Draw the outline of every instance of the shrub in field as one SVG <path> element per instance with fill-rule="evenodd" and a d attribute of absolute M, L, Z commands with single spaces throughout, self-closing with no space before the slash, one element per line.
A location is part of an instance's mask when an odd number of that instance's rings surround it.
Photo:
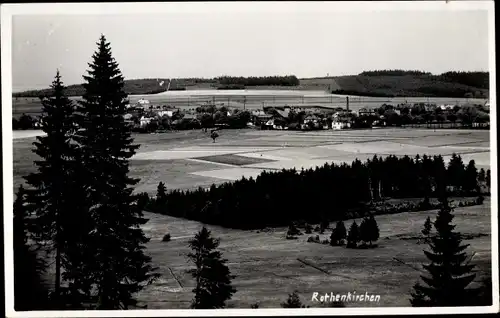
<path fill-rule="evenodd" d="M 307 234 L 311 234 L 312 232 L 312 226 L 310 224 L 306 224 L 305 227 L 305 233 Z"/>
<path fill-rule="evenodd" d="M 347 237 L 347 248 L 356 248 L 360 240 L 359 228 L 355 220 L 353 222 L 349 230 Z"/>
<path fill-rule="evenodd" d="M 294 293 L 289 294 L 288 299 L 283 303 L 281 305 L 282 308 L 309 308 L 302 304 L 302 303 L 299 296 L 297 291 L 292 292 Z"/>
<path fill-rule="evenodd" d="M 476 200 L 476 204 L 478 205 L 482 205 L 484 201 L 484 198 L 481 194 Z"/>
<path fill-rule="evenodd" d="M 324 239 L 326 240 L 321 241 L 321 244 L 327 245 L 331 243 L 330 242 L 328 239 Z"/>
<path fill-rule="evenodd" d="M 163 242 L 169 242 L 171 239 L 171 235 L 168 233 L 164 235 L 162 239 Z"/>
<path fill-rule="evenodd" d="M 250 308 L 253 309 L 258 309 L 259 308 L 259 304 L 257 303 L 253 303 L 255 304 L 251 304 Z"/>
<path fill-rule="evenodd" d="M 335 230 L 334 228 L 330 237 L 330 243 L 332 246 L 343 245 L 346 238 L 347 232 L 343 221 L 338 221 Z"/>
<path fill-rule="evenodd" d="M 312 236 L 308 237 L 307 242 L 320 243 L 320 240 L 319 235 L 315 235 L 317 236 Z"/>
<path fill-rule="evenodd" d="M 299 235 L 303 234 L 301 232 L 293 222 L 291 225 L 290 223 L 287 233 L 287 237 L 288 235 L 292 236 Z"/>

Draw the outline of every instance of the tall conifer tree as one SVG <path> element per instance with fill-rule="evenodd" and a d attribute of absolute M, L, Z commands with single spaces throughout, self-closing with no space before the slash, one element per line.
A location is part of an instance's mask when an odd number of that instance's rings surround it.
<path fill-rule="evenodd" d="M 141 290 L 145 284 L 152 282 L 158 275 L 153 273 L 154 269 L 150 264 L 151 258 L 144 253 L 145 245 L 149 240 L 139 226 L 147 222 L 142 213 L 142 208 L 138 203 L 138 196 L 132 194 L 133 187 L 139 180 L 128 177 L 129 160 L 140 146 L 133 144 L 130 127 L 125 122 L 123 117 L 126 112 L 127 96 L 124 90 L 124 79 L 112 54 L 109 42 L 102 34 L 98 43 L 98 48 L 92 58 L 83 86 L 85 90 L 76 118 L 79 128 L 76 139 L 80 145 L 83 163 L 87 171 L 84 181 L 88 194 L 88 205 L 90 209 L 91 230 L 85 239 L 85 248 L 93 257 L 86 261 L 86 278 L 96 288 L 98 309 L 126 309 L 137 304 L 132 295 Z"/>
<path fill-rule="evenodd" d="M 440 198 L 442 206 L 434 223 L 436 231 L 436 235 L 430 238 L 430 251 L 424 251 L 424 253 L 431 263 L 424 265 L 424 269 L 428 272 L 428 276 L 421 276 L 424 284 L 417 283 L 414 287 L 411 303 L 414 307 L 427 306 L 455 306 L 470 305 L 477 301 L 479 293 L 478 289 L 467 288 L 474 279 L 476 275 L 472 273 L 475 265 L 470 265 L 466 262 L 467 256 L 464 251 L 469 245 L 462 244 L 460 234 L 453 231 L 455 227 L 452 223 L 453 216 L 447 198 Z"/>
<path fill-rule="evenodd" d="M 187 256 L 194 263 L 195 268 L 188 271 L 196 281 L 196 286 L 193 290 L 194 294 L 194 298 L 191 305 L 192 309 L 213 309 L 224 308 L 227 300 L 229 300 L 236 291 L 231 284 L 231 279 L 235 277 L 230 274 L 230 271 L 226 264 L 227 260 L 222 258 L 221 252 L 217 250 L 219 244 L 219 240 L 212 237 L 210 231 L 203 227 L 188 244 L 193 251 Z"/>
<path fill-rule="evenodd" d="M 13 209 L 13 247 L 14 251 L 13 255 L 14 261 L 14 307 L 16 311 L 36 310 L 47 308 L 47 294 L 42 282 L 42 275 L 44 272 L 46 263 L 38 258 L 35 251 L 31 250 L 27 242 L 27 212 L 25 204 L 25 190 L 21 184 L 18 190 Z"/>
<path fill-rule="evenodd" d="M 74 209 L 75 199 L 78 195 L 73 191 L 75 182 L 74 167 L 75 146 L 72 137 L 76 130 L 73 118 L 74 107 L 71 101 L 65 95 L 65 90 L 58 70 L 56 76 L 51 86 L 52 93 L 50 97 L 42 99 L 43 108 L 42 123 L 42 129 L 47 135 L 37 137 L 33 152 L 37 154 L 41 160 L 34 161 L 37 171 L 25 177 L 28 185 L 26 200 L 30 211 L 35 217 L 33 226 L 30 230 L 33 239 L 38 242 L 47 243 L 47 251 L 55 251 L 55 277 L 54 300 L 57 304 L 60 295 L 61 287 L 61 271 L 63 266 L 62 261 L 65 255 L 68 239 L 65 234 L 72 231 L 69 220 L 72 218 L 71 214 Z"/>

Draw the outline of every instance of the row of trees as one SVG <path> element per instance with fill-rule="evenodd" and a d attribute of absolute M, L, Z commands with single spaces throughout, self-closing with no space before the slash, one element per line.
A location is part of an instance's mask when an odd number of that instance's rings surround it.
<path fill-rule="evenodd" d="M 65 94 L 65 90 L 58 71 L 52 86 L 52 96 L 43 99 L 42 129 L 47 135 L 38 137 L 33 150 L 40 159 L 34 162 L 37 171 L 25 177 L 27 188 L 18 193 L 18 199 L 26 202 L 18 205 L 15 218 L 20 219 L 15 236 L 22 236 L 26 233 L 35 246 L 55 256 L 54 288 L 50 296 L 50 309 L 73 308 L 126 309 L 136 305 L 135 294 L 158 277 L 149 256 L 145 254 L 145 244 L 148 240 L 140 226 L 148 221 L 143 217 L 143 206 L 139 196 L 132 194 L 133 186 L 139 181 L 128 176 L 128 161 L 138 148 L 131 137 L 130 126 L 124 122 L 126 99 L 123 78 L 116 62 L 112 57 L 109 43 L 101 36 L 83 85 L 85 90 L 82 101 L 76 106 Z M 24 248 L 19 238 L 14 247 L 15 276 L 24 275 L 19 270 L 26 259 L 18 255 Z M 20 286 L 16 290 L 15 299 L 23 299 L 25 290 L 31 286 Z"/>
<path fill-rule="evenodd" d="M 389 105 L 384 105 L 377 109 L 377 115 L 368 118 L 361 116 L 360 120 L 376 120 L 380 121 L 382 116 L 385 123 L 390 126 L 396 126 L 418 124 L 431 124 L 436 123 L 441 126 L 445 123 L 448 122 L 455 126 L 457 122 L 460 122 L 462 126 L 471 127 L 473 123 L 481 123 L 485 124 L 490 122 L 490 118 L 488 113 L 480 110 L 474 106 L 470 106 L 458 107 L 452 110 L 444 111 L 439 108 L 431 111 L 422 111 L 418 108 L 412 109 L 405 107 L 401 109 L 399 114 Z"/>
<path fill-rule="evenodd" d="M 222 76 L 217 78 L 220 84 L 225 85 L 230 85 L 253 86 L 296 86 L 300 84 L 299 79 L 294 75 L 287 76 L 276 76 L 254 77 L 240 77 Z"/>
<path fill-rule="evenodd" d="M 466 167 L 459 155 L 453 155 L 447 167 L 442 156 L 425 156 L 415 158 L 390 156 L 383 158 L 375 156 L 364 163 L 357 159 L 351 164 L 330 164 L 326 162 L 324 166 L 298 171 L 292 169 L 272 172 L 264 171 L 255 179 L 243 178 L 235 182 L 212 186 L 208 189 L 163 191 L 164 201 L 151 200 L 147 208 L 158 213 L 195 220 L 210 224 L 218 224 L 228 227 L 248 229 L 287 225 L 296 220 L 304 220 L 309 223 L 317 223 L 324 220 L 335 221 L 367 214 L 366 202 L 383 200 L 388 197 L 397 198 L 424 198 L 437 197 L 442 192 L 447 189 L 456 195 L 475 195 L 480 191 L 479 183 L 489 186 L 491 173 L 481 170 L 479 174 L 472 159 Z"/>
<path fill-rule="evenodd" d="M 330 238 L 330 244 L 333 246 L 341 246 L 346 243 L 348 248 L 356 248 L 360 242 L 363 242 L 362 246 L 366 246 L 367 242 L 371 247 L 373 242 L 377 241 L 379 238 L 379 230 L 378 225 L 373 215 L 364 218 L 359 227 L 355 220 L 351 225 L 347 233 L 343 220 L 337 222 L 336 227 L 332 231 Z"/>
<path fill-rule="evenodd" d="M 429 72 L 425 72 L 417 70 L 407 70 L 395 69 L 393 70 L 381 70 L 365 71 L 359 74 L 359 75 L 366 76 L 397 76 L 416 75 L 433 75 Z"/>

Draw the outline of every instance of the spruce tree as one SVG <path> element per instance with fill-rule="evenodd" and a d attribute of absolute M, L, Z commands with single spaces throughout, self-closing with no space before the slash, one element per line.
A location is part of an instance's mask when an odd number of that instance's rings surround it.
<path fill-rule="evenodd" d="M 25 204 L 25 190 L 21 184 L 18 190 L 13 209 L 13 235 L 14 281 L 14 307 L 16 311 L 38 310 L 47 308 L 47 293 L 43 285 L 42 276 L 45 271 L 45 263 L 38 258 L 35 251 L 31 250 L 27 242 L 28 227 L 27 220 L 27 212 Z"/>
<path fill-rule="evenodd" d="M 380 236 L 380 233 L 378 225 L 373 215 L 369 215 L 371 216 L 368 219 L 368 230 L 369 228 L 368 234 L 369 232 L 368 239 L 371 247 L 373 241 L 374 242 L 378 240 Z"/>
<path fill-rule="evenodd" d="M 85 268 L 88 286 L 92 286 L 95 291 L 98 309 L 126 309 L 137 304 L 132 296 L 143 288 L 145 284 L 150 283 L 159 276 L 153 273 L 154 269 L 151 264 L 151 258 L 144 253 L 148 240 L 140 226 L 147 222 L 143 215 L 138 195 L 134 195 L 132 186 L 136 185 L 139 180 L 128 177 L 129 160 L 140 146 L 133 144 L 130 127 L 123 118 L 126 112 L 127 96 L 124 90 L 124 79 L 112 54 L 109 42 L 102 34 L 98 43 L 98 48 L 92 58 L 83 86 L 85 90 L 76 118 L 79 128 L 75 138 L 80 145 L 81 159 L 86 171 L 83 180 L 88 193 L 87 204 L 90 208 L 89 226 L 91 230 L 85 238 L 84 248 L 92 256 L 87 259 Z"/>
<path fill-rule="evenodd" d="M 485 180 L 488 191 L 489 192 L 491 192 L 490 188 L 491 186 L 491 172 L 489 168 L 486 172 L 486 175 Z"/>
<path fill-rule="evenodd" d="M 53 296 L 57 304 L 61 290 L 61 277 L 62 263 L 66 253 L 69 238 L 66 234 L 78 229 L 70 224 L 76 225 L 71 221 L 78 198 L 81 194 L 74 191 L 74 185 L 78 180 L 74 173 L 76 146 L 71 138 L 77 129 L 73 119 L 74 107 L 72 103 L 65 95 L 65 90 L 58 70 L 51 86 L 52 96 L 41 99 L 43 107 L 42 129 L 47 135 L 37 137 L 33 151 L 41 160 L 34 161 L 37 171 L 25 177 L 29 187 L 26 198 L 30 212 L 34 214 L 33 226 L 30 231 L 33 239 L 39 243 L 43 243 L 49 252 L 55 251 L 55 286 Z"/>
<path fill-rule="evenodd" d="M 478 177 L 478 181 L 481 182 L 485 182 L 486 178 L 486 172 L 483 167 L 479 170 Z"/>
<path fill-rule="evenodd" d="M 338 221 L 336 225 L 336 227 L 332 232 L 330 239 L 330 243 L 332 246 L 335 245 L 343 245 L 346 238 L 347 232 L 343 221 Z"/>
<path fill-rule="evenodd" d="M 157 211 L 160 212 L 162 208 L 165 208 L 167 201 L 166 187 L 165 186 L 163 182 L 158 183 L 156 198 L 155 204 L 156 202 Z"/>
<path fill-rule="evenodd" d="M 447 168 L 447 180 L 456 190 L 460 191 L 462 188 L 462 181 L 464 177 L 465 170 L 463 162 L 461 156 L 454 153 L 453 153 Z"/>
<path fill-rule="evenodd" d="M 370 223 L 368 218 L 364 218 L 361 222 L 360 226 L 359 227 L 359 238 L 362 242 L 363 240 L 363 245 L 364 245 L 370 241 Z"/>
<path fill-rule="evenodd" d="M 297 291 L 295 291 L 290 294 L 289 294 L 287 299 L 286 302 L 282 303 L 281 306 L 283 308 L 306 308 L 306 306 L 302 304 L 302 303 L 299 296 Z"/>
<path fill-rule="evenodd" d="M 354 220 L 349 230 L 347 237 L 347 246 L 345 246 L 349 248 L 353 248 L 357 247 L 357 245 L 360 239 L 359 234 L 359 229 L 357 224 Z"/>
<path fill-rule="evenodd" d="M 431 251 L 424 251 L 424 253 L 431 263 L 424 265 L 424 269 L 428 272 L 428 276 L 421 275 L 424 285 L 417 283 L 414 287 L 414 292 L 412 292 L 412 306 L 458 306 L 469 305 L 477 299 L 479 293 L 478 289 L 467 288 L 474 279 L 476 275 L 472 273 L 474 266 L 466 263 L 467 255 L 464 251 L 469 245 L 461 243 L 460 233 L 454 232 L 455 225 L 452 225 L 452 210 L 449 205 L 447 197 L 445 197 L 440 199 L 442 206 L 434 223 L 436 231 L 436 235 L 430 239 L 429 246 Z"/>
<path fill-rule="evenodd" d="M 227 260 L 222 258 L 221 252 L 217 250 L 220 243 L 218 239 L 213 238 L 210 231 L 203 227 L 188 244 L 193 251 L 188 254 L 188 258 L 194 263 L 195 268 L 188 271 L 196 281 L 196 286 L 193 290 L 194 296 L 191 306 L 192 309 L 216 309 L 225 308 L 227 299 L 228 301 L 236 291 L 231 284 L 231 280 L 234 278 L 226 264 Z"/>
<path fill-rule="evenodd" d="M 430 217 L 427 217 L 427 218 L 424 224 L 424 227 L 421 232 L 424 235 L 425 239 L 426 243 L 428 239 L 432 229 L 432 223 Z"/>
<path fill-rule="evenodd" d="M 477 169 L 475 165 L 475 161 L 474 160 L 470 160 L 463 174 L 462 187 L 467 194 L 469 194 L 473 192 L 477 192 L 479 189 L 478 178 L 478 174 Z"/>

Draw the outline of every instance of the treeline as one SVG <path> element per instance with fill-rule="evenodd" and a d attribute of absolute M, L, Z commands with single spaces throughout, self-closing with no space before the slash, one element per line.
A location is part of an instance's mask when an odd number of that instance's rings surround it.
<path fill-rule="evenodd" d="M 440 75 L 439 76 L 440 79 L 445 81 L 454 82 L 462 84 L 476 87 L 484 89 L 489 89 L 489 72 L 457 72 L 453 71 L 451 72 L 447 72 Z"/>
<path fill-rule="evenodd" d="M 427 198 L 438 195 L 445 190 L 457 195 L 471 195 L 479 192 L 478 181 L 489 183 L 489 172 L 482 171 L 478 173 L 473 160 L 465 167 L 460 156 L 454 155 L 447 168 L 442 156 L 411 158 L 407 156 L 400 158 L 393 156 L 382 158 L 376 156 L 364 163 L 357 159 L 351 164 L 330 164 L 298 172 L 294 169 L 271 172 L 264 171 L 255 179 L 242 179 L 232 183 L 226 183 L 218 186 L 212 185 L 209 190 L 200 188 L 193 191 L 172 190 L 161 204 L 149 203 L 149 209 L 154 212 L 232 228 L 249 229 L 288 225 L 292 221 L 303 220 L 309 223 L 317 223 L 325 220 L 332 221 L 363 216 L 366 212 L 366 202 L 377 201 L 387 197 L 398 198 Z"/>
<path fill-rule="evenodd" d="M 239 77 L 223 76 L 218 78 L 219 84 L 224 85 L 254 86 L 296 86 L 300 83 L 298 78 L 294 74 L 289 76 L 276 76 L 254 77 Z"/>
<path fill-rule="evenodd" d="M 359 74 L 359 75 L 364 76 L 396 76 L 415 75 L 433 75 L 429 72 L 425 72 L 417 70 L 407 70 L 395 69 L 393 70 L 381 70 L 365 71 Z"/>

